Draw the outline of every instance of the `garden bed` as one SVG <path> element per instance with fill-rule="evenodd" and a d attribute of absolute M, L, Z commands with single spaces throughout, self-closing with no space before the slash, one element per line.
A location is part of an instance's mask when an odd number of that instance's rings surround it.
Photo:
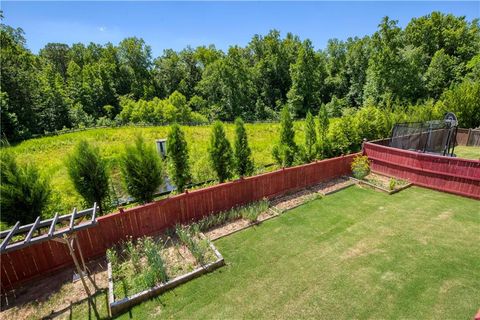
<path fill-rule="evenodd" d="M 340 177 L 331 180 L 314 185 L 314 186 L 309 188 L 311 191 L 316 192 L 324 196 L 337 192 L 351 186 L 351 185 L 356 184 L 347 177 Z"/>
<path fill-rule="evenodd" d="M 351 180 L 360 185 L 369 187 L 389 194 L 393 194 L 405 189 L 413 185 L 408 181 L 386 176 L 380 174 L 374 173 L 370 173 L 362 179 L 358 179 L 353 177 L 350 178 Z"/>
<path fill-rule="evenodd" d="M 280 213 L 292 209 L 312 200 L 316 199 L 320 196 L 318 194 L 308 189 L 305 189 L 300 191 L 282 196 L 276 198 L 271 201 L 271 205 L 274 209 Z"/>
<path fill-rule="evenodd" d="M 191 227 L 177 226 L 176 235 L 153 238 L 145 237 L 135 241 L 130 240 L 117 247 L 107 251 L 108 263 L 108 300 L 110 316 L 114 316 L 139 303 L 210 271 L 214 270 L 224 264 L 223 257 L 203 234 L 195 232 Z"/>

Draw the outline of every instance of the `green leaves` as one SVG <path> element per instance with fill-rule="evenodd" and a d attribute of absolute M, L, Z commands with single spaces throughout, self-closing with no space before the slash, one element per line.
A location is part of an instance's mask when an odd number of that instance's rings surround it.
<path fill-rule="evenodd" d="M 150 202 L 157 191 L 163 180 L 162 164 L 159 156 L 153 147 L 147 146 L 144 140 L 141 136 L 136 136 L 134 144 L 125 146 L 125 151 L 120 160 L 122 175 L 129 194 L 142 203 Z"/>
<path fill-rule="evenodd" d="M 272 154 L 276 162 L 280 165 L 284 167 L 292 166 L 298 156 L 298 148 L 294 140 L 295 134 L 293 126 L 293 121 L 291 117 L 290 112 L 287 106 L 284 106 L 281 112 L 281 119 L 280 138 L 279 142 L 273 149 Z"/>
<path fill-rule="evenodd" d="M 232 176 L 233 163 L 232 154 L 232 150 L 229 142 L 226 137 L 223 125 L 220 121 L 216 121 L 213 125 L 212 132 L 210 137 L 210 141 L 208 149 L 211 164 L 213 167 L 219 181 L 223 182 L 228 179 Z"/>
<path fill-rule="evenodd" d="M 168 171 L 170 177 L 177 188 L 178 192 L 183 192 L 187 184 L 191 181 L 191 177 L 187 144 L 185 137 L 183 132 L 178 124 L 172 124 L 167 140 L 167 151 Z"/>
<path fill-rule="evenodd" d="M 239 176 L 252 175 L 254 168 L 254 164 L 252 159 L 251 150 L 248 144 L 248 140 L 246 131 L 244 125 L 243 121 L 240 117 L 235 120 L 235 130 L 234 155 L 235 171 Z"/>
<path fill-rule="evenodd" d="M 314 119 L 311 113 L 307 112 L 305 123 L 305 139 L 304 158 L 304 162 L 311 162 L 316 159 L 318 153 L 317 150 L 317 134 Z"/>
<path fill-rule="evenodd" d="M 3 221 L 14 224 L 17 220 L 24 224 L 33 222 L 37 216 L 41 216 L 43 211 L 48 204 L 51 193 L 51 189 L 48 180 L 41 178 L 37 168 L 32 165 L 18 166 L 15 159 L 10 153 L 2 152 L 0 155 L 0 168 L 1 180 L 0 191 L 1 195 L 0 199 L 1 215 Z"/>
<path fill-rule="evenodd" d="M 101 157 L 99 149 L 90 145 L 85 140 L 81 140 L 77 145 L 72 153 L 67 160 L 67 165 L 69 176 L 76 190 L 84 199 L 87 205 L 91 206 L 95 201 L 99 206 L 102 214 L 104 202 L 108 195 L 109 191 L 109 179 L 106 161 Z"/>

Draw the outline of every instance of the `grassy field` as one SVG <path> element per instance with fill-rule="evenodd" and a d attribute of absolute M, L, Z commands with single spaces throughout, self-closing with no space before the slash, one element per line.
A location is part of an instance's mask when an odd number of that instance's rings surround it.
<path fill-rule="evenodd" d="M 112 183 L 118 196 L 126 196 L 119 171 L 118 162 L 119 155 L 123 152 L 125 144 L 132 142 L 136 134 L 140 134 L 154 146 L 156 139 L 166 138 L 170 127 L 122 127 L 116 128 L 95 129 L 49 137 L 28 140 L 2 151 L 8 150 L 14 153 L 20 163 L 35 163 L 44 175 L 50 178 L 54 191 L 54 198 L 46 216 L 51 216 L 56 212 L 65 213 L 70 212 L 74 207 L 91 206 L 91 204 L 84 204 L 81 198 L 76 192 L 68 177 L 65 161 L 67 156 L 79 140 L 84 139 L 100 148 L 102 154 L 108 161 L 112 178 Z M 196 181 L 202 181 L 211 178 L 213 174 L 208 165 L 207 148 L 211 129 L 210 126 L 195 126 L 191 127 L 183 127 L 188 144 L 193 174 Z M 246 124 L 253 156 L 257 169 L 273 162 L 271 152 L 274 144 L 277 140 L 279 124 L 275 123 Z M 296 122 L 295 125 L 297 141 L 303 143 L 303 127 L 302 122 Z M 229 139 L 233 144 L 234 130 L 233 124 L 226 124 L 226 131 Z"/>
<path fill-rule="evenodd" d="M 480 251 L 477 246 L 480 241 L 480 214 L 478 201 L 420 188 L 413 187 L 391 196 L 368 189 L 352 187 L 319 200 L 315 200 L 255 227 L 216 241 L 215 244 L 225 258 L 226 266 L 210 274 L 201 277 L 140 305 L 120 317 L 124 319 L 168 318 L 175 319 L 306 318 L 344 319 L 471 319 L 480 306 Z M 86 318 L 87 308 L 85 304 L 73 308 L 72 318 Z M 97 301 L 105 313 L 103 298 Z"/>
<path fill-rule="evenodd" d="M 470 146 L 456 146 L 454 151 L 457 156 L 457 157 L 462 158 L 469 159 L 480 160 L 480 147 Z"/>

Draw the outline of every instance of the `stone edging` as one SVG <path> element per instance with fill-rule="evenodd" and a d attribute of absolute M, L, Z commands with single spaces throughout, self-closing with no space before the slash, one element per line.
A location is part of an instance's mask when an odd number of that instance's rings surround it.
<path fill-rule="evenodd" d="M 186 274 L 177 277 L 165 283 L 157 285 L 153 287 L 140 292 L 117 301 L 114 300 L 113 281 L 111 263 L 108 261 L 108 299 L 109 315 L 112 317 L 118 315 L 131 307 L 160 294 L 166 291 L 174 288 L 181 284 L 182 284 L 225 265 L 224 258 L 210 240 L 209 243 L 210 247 L 217 258 L 217 260 L 208 264 L 201 266 Z M 207 238 L 202 234 L 200 234 L 202 238 Z"/>

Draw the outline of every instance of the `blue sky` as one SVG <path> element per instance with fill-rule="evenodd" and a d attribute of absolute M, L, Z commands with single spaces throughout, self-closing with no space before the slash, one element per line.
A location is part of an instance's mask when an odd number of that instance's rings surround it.
<path fill-rule="evenodd" d="M 107 2 L 2 2 L 2 9 L 5 17 L 4 22 L 12 26 L 23 28 L 26 34 L 27 46 L 35 53 L 48 42 L 60 42 L 70 44 L 77 42 L 117 43 L 126 37 L 135 36 L 143 38 L 152 48 L 153 56 L 161 55 L 165 48 L 181 49 L 189 45 L 193 46 L 215 44 L 217 48 L 226 50 L 231 44 L 246 45 L 254 34 L 265 34 L 271 29 L 275 28 L 281 31 L 283 35 L 290 31 L 303 39 L 310 38 L 317 49 L 323 49 L 330 38 L 346 39 L 351 36 L 362 36 L 374 33 L 381 18 L 386 15 L 399 21 L 400 26 L 405 26 L 412 17 L 418 17 L 436 10 L 457 15 L 465 15 L 469 21 L 480 16 L 480 2 L 309 2 Z"/>

